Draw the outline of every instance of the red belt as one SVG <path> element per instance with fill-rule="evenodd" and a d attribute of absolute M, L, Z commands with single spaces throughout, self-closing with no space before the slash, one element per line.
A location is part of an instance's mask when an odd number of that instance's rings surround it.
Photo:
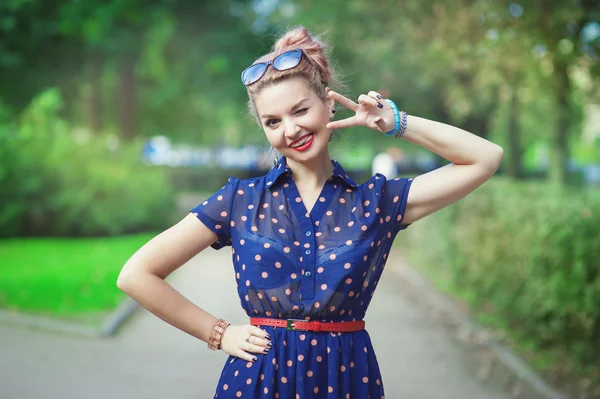
<path fill-rule="evenodd" d="M 250 318 L 250 324 L 256 326 L 266 326 L 287 328 L 287 330 L 304 331 L 312 331 L 317 332 L 321 331 L 326 332 L 351 332 L 363 330 L 365 327 L 365 322 L 362 320 L 358 321 L 338 322 L 326 322 L 310 321 L 298 319 L 284 319 L 262 318 Z"/>

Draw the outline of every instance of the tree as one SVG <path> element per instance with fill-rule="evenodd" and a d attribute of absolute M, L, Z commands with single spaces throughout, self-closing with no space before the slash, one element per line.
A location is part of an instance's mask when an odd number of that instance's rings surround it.
<path fill-rule="evenodd" d="M 583 69 L 592 74 L 593 59 L 597 61 L 600 54 L 600 37 L 589 40 L 583 35 L 584 29 L 590 24 L 600 22 L 600 4 L 594 1 L 582 0 L 571 0 L 559 2 L 546 2 L 539 0 L 527 3 L 527 7 L 507 0 L 500 3 L 510 14 L 506 13 L 500 24 L 504 29 L 508 28 L 516 30 L 518 35 L 525 35 L 534 39 L 532 50 L 538 50 L 540 67 L 544 67 L 549 79 L 549 87 L 553 94 L 555 105 L 555 123 L 551 138 L 552 153 L 549 177 L 555 183 L 563 184 L 567 182 L 567 171 L 570 152 L 569 141 L 574 125 L 574 117 L 577 105 L 572 102 L 573 88 L 573 74 L 576 69 Z"/>

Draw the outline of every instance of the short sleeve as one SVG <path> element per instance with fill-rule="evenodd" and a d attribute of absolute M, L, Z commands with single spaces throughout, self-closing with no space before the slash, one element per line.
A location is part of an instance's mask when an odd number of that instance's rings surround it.
<path fill-rule="evenodd" d="M 217 235 L 217 240 L 210 246 L 217 250 L 230 245 L 232 241 L 230 231 L 231 213 L 233 209 L 233 202 L 239 179 L 230 176 L 226 185 L 190 211 L 193 214 L 204 224 Z"/>
<path fill-rule="evenodd" d="M 392 179 L 386 181 L 382 195 L 383 197 L 381 203 L 383 209 L 386 214 L 391 216 L 393 220 L 397 221 L 397 231 L 406 229 L 411 224 L 405 224 L 401 221 L 404 218 L 408 196 L 413 179 L 411 178 L 398 178 Z"/>

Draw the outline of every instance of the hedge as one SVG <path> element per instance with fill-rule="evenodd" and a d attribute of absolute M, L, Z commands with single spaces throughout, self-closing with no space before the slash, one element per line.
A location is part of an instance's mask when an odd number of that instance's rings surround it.
<path fill-rule="evenodd" d="M 542 182 L 517 182 L 501 179 L 496 179 L 487 183 L 463 200 L 416 223 L 409 229 L 404 246 L 412 262 L 422 265 L 427 274 L 437 280 L 443 279 L 451 290 L 470 298 L 475 311 L 483 311 L 501 318 L 512 334 L 534 343 L 534 351 L 547 351 L 564 356 L 564 363 L 573 370 L 584 373 L 598 373 L 600 352 L 600 190 L 594 187 L 582 188 L 553 186 Z"/>
<path fill-rule="evenodd" d="M 115 235 L 134 232 L 159 230 L 168 226 L 176 208 L 174 191 L 164 170 L 144 165 L 141 158 L 141 143 L 118 143 L 117 139 L 108 135 L 94 135 L 83 129 L 77 130 L 60 118 L 61 98 L 57 90 L 51 89 L 38 95 L 15 122 L 0 122 L 0 237 L 31 236 L 83 236 Z"/>

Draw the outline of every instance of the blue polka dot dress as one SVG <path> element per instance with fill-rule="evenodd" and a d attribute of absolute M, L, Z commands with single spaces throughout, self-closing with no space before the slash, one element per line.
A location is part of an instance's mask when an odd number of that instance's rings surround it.
<path fill-rule="evenodd" d="M 357 184 L 348 177 L 339 163 L 332 161 L 334 172 L 325 184 L 312 209 L 308 212 L 300 196 L 284 156 L 277 164 L 263 177 L 244 180 L 230 177 L 225 187 L 190 211 L 218 236 L 211 246 L 216 249 L 231 245 L 236 279 L 241 305 L 249 317 L 308 319 L 321 322 L 362 320 L 382 274 L 392 243 L 398 232 L 407 227 L 402 221 L 412 180 L 404 178 L 389 180 L 379 173 L 363 184 Z M 213 398 L 346 399 L 384 398 L 384 391 L 377 359 L 367 330 L 340 333 L 296 331 L 260 326 L 270 334 L 273 346 L 268 354 L 256 354 L 258 361 L 250 362 L 231 356 L 227 359 Z"/>

